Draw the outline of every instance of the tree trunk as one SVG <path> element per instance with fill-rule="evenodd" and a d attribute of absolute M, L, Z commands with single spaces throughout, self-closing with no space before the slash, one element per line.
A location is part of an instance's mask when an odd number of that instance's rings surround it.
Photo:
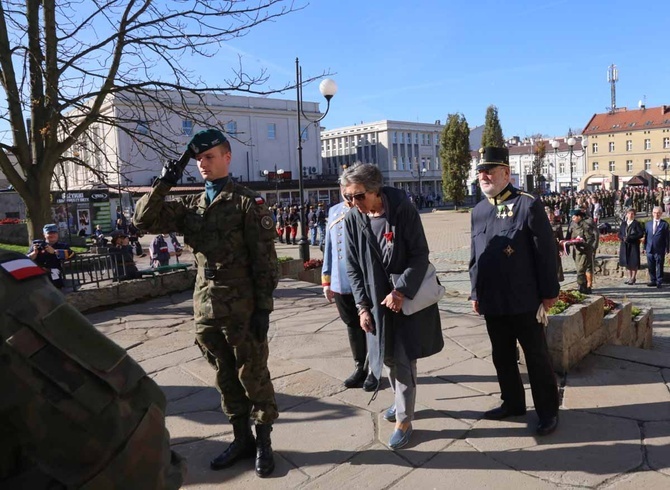
<path fill-rule="evenodd" d="M 30 197 L 24 200 L 26 207 L 26 216 L 29 240 L 29 244 L 34 239 L 39 239 L 43 237 L 43 226 L 48 223 L 52 222 L 50 187 L 51 173 L 47 172 L 43 172 L 37 176 L 30 175 L 27 180 L 27 184 L 30 189 Z"/>

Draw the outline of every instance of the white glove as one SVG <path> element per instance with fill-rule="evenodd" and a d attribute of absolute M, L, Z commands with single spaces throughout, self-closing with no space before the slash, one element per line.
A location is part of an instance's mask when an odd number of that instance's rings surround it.
<path fill-rule="evenodd" d="M 536 315 L 536 320 L 544 326 L 548 326 L 549 320 L 548 321 L 548 316 L 543 304 L 540 304 Z"/>

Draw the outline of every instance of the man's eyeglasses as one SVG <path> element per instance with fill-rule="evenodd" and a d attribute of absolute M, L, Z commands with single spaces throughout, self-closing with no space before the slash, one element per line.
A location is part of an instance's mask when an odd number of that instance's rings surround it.
<path fill-rule="evenodd" d="M 352 194 L 343 194 L 343 196 L 347 201 L 351 202 L 355 200 L 357 201 L 361 201 L 365 199 L 367 193 L 363 192 L 362 193 Z"/>

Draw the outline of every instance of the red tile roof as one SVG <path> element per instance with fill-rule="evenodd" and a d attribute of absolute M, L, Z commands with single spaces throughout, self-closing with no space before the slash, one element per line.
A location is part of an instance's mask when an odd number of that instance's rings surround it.
<path fill-rule="evenodd" d="M 658 107 L 630 110 L 623 108 L 614 113 L 608 113 L 594 114 L 584 129 L 582 134 L 586 135 L 644 130 L 663 128 L 670 128 L 670 105 L 665 105 Z"/>

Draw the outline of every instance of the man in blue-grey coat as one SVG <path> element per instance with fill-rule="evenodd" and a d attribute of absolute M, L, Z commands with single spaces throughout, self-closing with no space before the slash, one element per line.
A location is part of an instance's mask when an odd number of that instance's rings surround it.
<path fill-rule="evenodd" d="M 506 148 L 485 147 L 482 151 L 481 163 L 477 167 L 479 183 L 486 198 L 478 203 L 472 213 L 470 276 L 472 289 L 470 298 L 475 312 L 484 316 L 492 346 L 492 355 L 501 391 L 502 405 L 485 413 L 485 418 L 497 420 L 526 413 L 525 394 L 516 359 L 516 341 L 520 343 L 525 355 L 534 403 L 539 420 L 536 430 L 537 435 L 548 435 L 558 426 L 558 390 L 549 355 L 543 325 L 538 320 L 541 305 L 546 311 L 556 302 L 559 292 L 556 265 L 556 246 L 551 227 L 541 202 L 536 198 L 513 187 L 510 182 L 509 152 Z"/>

